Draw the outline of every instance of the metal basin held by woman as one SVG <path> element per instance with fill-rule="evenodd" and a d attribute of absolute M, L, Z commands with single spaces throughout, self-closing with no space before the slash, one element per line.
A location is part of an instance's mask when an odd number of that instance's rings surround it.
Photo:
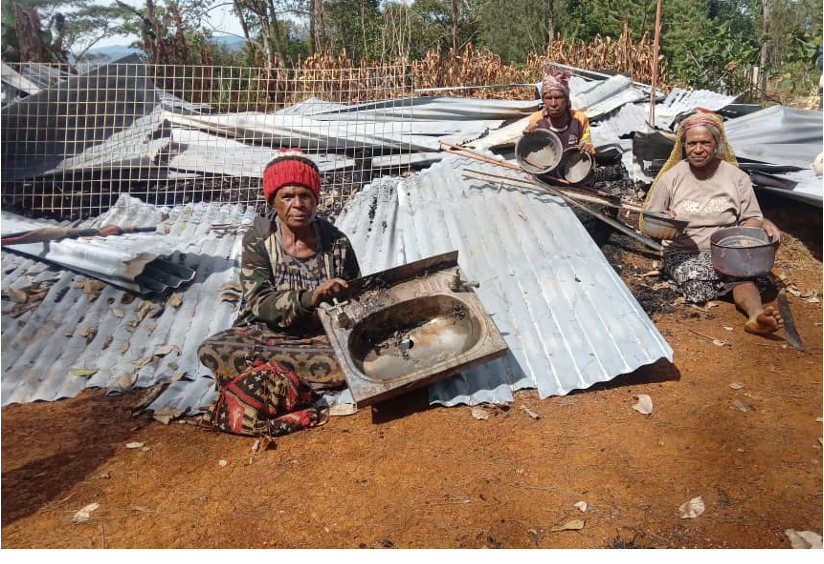
<path fill-rule="evenodd" d="M 672 240 L 677 238 L 683 233 L 689 222 L 685 220 L 680 220 L 676 218 L 672 218 L 666 213 L 650 211 L 644 211 L 642 214 L 642 231 L 647 235 L 654 238 L 668 240 Z"/>
<path fill-rule="evenodd" d="M 726 275 L 744 278 L 768 274 L 773 265 L 778 244 L 777 238 L 770 238 L 763 229 L 755 227 L 734 227 L 717 230 L 710 238 L 712 263 L 715 270 Z"/>
<path fill-rule="evenodd" d="M 591 175 L 593 170 L 593 161 L 590 155 L 581 151 L 576 146 L 565 150 L 562 158 L 558 166 L 558 170 L 562 178 L 573 184 L 577 184 L 585 182 Z"/>
<path fill-rule="evenodd" d="M 547 129 L 537 129 L 533 132 L 523 135 L 516 144 L 515 151 L 516 160 L 524 171 L 536 175 L 547 174 L 557 168 L 563 156 L 563 148 L 560 138 L 553 132 Z"/>

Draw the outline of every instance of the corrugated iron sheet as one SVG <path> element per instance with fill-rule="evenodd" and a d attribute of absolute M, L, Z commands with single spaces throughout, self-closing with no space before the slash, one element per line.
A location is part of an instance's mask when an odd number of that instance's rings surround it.
<path fill-rule="evenodd" d="M 773 106 L 726 122 L 725 127 L 726 134 L 738 157 L 745 157 L 756 161 L 784 165 L 791 165 L 809 169 L 814 159 L 824 148 L 822 112 L 777 106 Z"/>
<path fill-rule="evenodd" d="M 352 240 L 364 273 L 372 273 L 418 259 L 457 249 L 462 270 L 481 284 L 477 292 L 510 347 L 510 355 L 429 387 L 431 401 L 445 405 L 508 402 L 513 390 L 536 387 L 542 397 L 565 394 L 632 371 L 661 358 L 672 359 L 672 351 L 570 209 L 561 200 L 542 192 L 526 192 L 502 185 L 492 185 L 464 179 L 460 173 L 463 168 L 518 175 L 504 169 L 450 156 L 427 170 L 405 179 L 385 178 L 366 187 L 344 210 L 336 223 Z"/>
<path fill-rule="evenodd" d="M 2 321 L 2 404 L 72 397 L 89 386 L 116 390 L 133 387 L 150 387 L 165 381 L 173 381 L 152 405 L 152 409 L 167 407 L 196 410 L 212 401 L 214 383 L 196 358 L 197 347 L 207 336 L 230 326 L 235 314 L 232 303 L 220 299 L 221 285 L 237 280 L 237 261 L 240 251 L 240 232 L 232 229 L 214 230 L 209 227 L 214 224 L 241 226 L 252 221 L 254 210 L 240 205 L 196 204 L 163 209 L 123 199 L 98 224 L 151 225 L 159 222 L 166 213 L 169 236 L 186 242 L 186 252 L 175 255 L 175 261 L 197 272 L 195 279 L 178 296 L 182 301 L 176 308 L 167 297 L 144 300 L 108 284 L 92 302 L 77 284 L 86 279 L 84 275 L 52 267 L 41 262 L 2 252 L 3 291 L 13 284 L 23 285 L 42 280 L 52 281 L 49 291 L 39 306 L 14 319 L 4 306 Z M 162 357 L 153 357 L 157 349 L 170 345 L 179 347 Z M 145 250 L 145 242 L 135 239 L 129 243 L 135 252 Z"/>
<path fill-rule="evenodd" d="M 184 252 L 192 242 L 164 234 L 165 229 L 174 228 L 164 225 L 159 218 L 156 223 L 133 225 L 118 224 L 110 220 L 128 200 L 122 197 L 113 210 L 97 222 L 85 222 L 78 227 L 91 227 L 98 222 L 103 226 L 116 225 L 124 227 L 157 227 L 160 231 L 156 233 L 146 233 L 107 237 L 91 237 L 15 245 L 3 248 L 8 251 L 33 257 L 80 272 L 126 289 L 143 294 L 165 292 L 171 288 L 177 288 L 194 277 L 194 271 L 163 259 L 177 252 Z M 4 235 L 55 226 L 52 222 L 27 218 L 3 210 L 2 215 L 2 231 Z"/>

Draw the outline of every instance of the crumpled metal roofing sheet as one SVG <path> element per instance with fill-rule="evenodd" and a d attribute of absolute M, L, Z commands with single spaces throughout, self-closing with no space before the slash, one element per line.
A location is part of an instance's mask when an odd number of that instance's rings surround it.
<path fill-rule="evenodd" d="M 657 103 L 655 107 L 655 123 L 657 127 L 670 130 L 675 117 L 681 113 L 691 111 L 698 107 L 716 111 L 733 102 L 738 96 L 726 95 L 707 90 L 686 90 L 678 88 L 673 88 L 663 102 Z M 648 102 L 645 106 L 646 115 L 650 114 Z"/>
<path fill-rule="evenodd" d="M 160 233 L 141 233 L 106 237 L 89 237 L 14 245 L 8 248 L 15 252 L 44 260 L 88 275 L 138 293 L 164 292 L 171 288 L 176 288 L 193 278 L 194 272 L 190 269 L 181 267 L 161 258 L 185 250 L 192 242 Z M 2 210 L 2 230 L 5 235 L 43 228 L 56 227 L 52 222 L 27 218 Z M 111 221 L 112 211 L 100 220 L 81 224 L 77 227 L 107 226 L 116 225 L 127 228 L 135 225 L 117 224 Z M 122 197 L 118 202 L 121 207 L 126 200 Z"/>
<path fill-rule="evenodd" d="M 484 170 L 506 176 L 519 174 L 495 166 L 450 156 L 427 170 L 404 179 L 383 179 L 364 188 L 341 213 L 336 225 L 350 236 L 365 275 L 457 248 L 460 265 L 468 277 L 481 283 L 477 293 L 510 347 L 509 355 L 430 386 L 430 401 L 444 405 L 511 402 L 513 390 L 536 387 L 542 397 L 565 394 L 632 371 L 661 358 L 672 359 L 672 350 L 568 207 L 561 200 L 540 191 L 530 192 L 463 179 L 461 169 Z"/>
<path fill-rule="evenodd" d="M 809 169 L 814 159 L 824 148 L 822 112 L 790 108 L 783 106 L 773 106 L 725 122 L 725 132 L 737 156 L 768 163 L 784 165 L 791 165 Z"/>
<path fill-rule="evenodd" d="M 282 145 L 317 151 L 339 151 L 370 148 L 385 150 L 390 148 L 408 151 L 438 151 L 440 147 L 439 140 L 443 139 L 458 144 L 474 139 L 501 125 L 502 120 L 452 121 L 322 121 L 299 114 L 267 114 L 256 112 L 247 112 L 198 116 L 186 116 L 166 111 L 165 117 L 174 124 L 228 136 L 241 141 L 245 140 L 263 142 L 278 146 Z"/>
<path fill-rule="evenodd" d="M 582 111 L 592 120 L 604 115 L 626 104 L 636 102 L 644 98 L 643 93 L 634 87 L 632 82 L 629 78 L 622 75 L 616 75 L 602 81 L 596 81 L 586 90 L 572 93 L 571 98 L 572 105 L 574 109 Z"/>
<path fill-rule="evenodd" d="M 17 281 L 48 279 L 55 281 L 40 305 L 15 319 L 4 310 L 2 318 L 2 404 L 73 397 L 88 386 L 119 390 L 122 386 L 145 388 L 186 375 L 170 384 L 152 404 L 151 409 L 169 407 L 194 410 L 214 400 L 214 382 L 196 358 L 197 346 L 209 335 L 229 327 L 235 315 L 232 303 L 220 300 L 221 284 L 236 281 L 241 238 L 240 232 L 210 230 L 212 224 L 248 225 L 254 216 L 254 209 L 239 205 L 195 204 L 164 209 L 138 203 L 133 199 L 121 199 L 105 219 L 113 224 L 148 226 L 157 224 L 168 213 L 164 225 L 171 229 L 167 236 L 185 243 L 186 253 L 175 255 L 184 265 L 198 272 L 193 282 L 178 294 L 183 302 L 176 308 L 164 298 L 142 300 L 111 285 L 105 286 L 97 299 L 91 302 L 80 288 L 74 286 L 86 276 L 7 253 L 2 252 L 3 290 Z M 180 354 L 173 352 L 145 363 L 158 348 L 167 345 L 179 346 Z M 72 368 L 95 372 L 86 377 L 73 374 Z M 136 250 L 145 248 L 145 243 L 135 239 L 131 244 Z M 82 332 L 86 327 L 95 329 L 88 341 Z M 145 315 L 147 304 L 158 314 Z M 136 375 L 133 384 L 128 375 Z"/>
<path fill-rule="evenodd" d="M 2 127 L 3 181 L 34 177 L 85 164 L 119 166 L 122 159 L 125 166 L 134 164 L 134 160 L 154 156 L 141 147 L 140 135 L 150 135 L 145 144 L 157 150 L 154 131 L 162 125 L 161 113 L 156 110 L 158 98 L 152 81 L 147 79 L 144 67 L 140 64 L 125 65 L 104 65 L 84 75 L 72 76 L 60 89 L 46 89 L 4 107 L 2 111 Z M 117 113 L 116 108 L 125 104 L 130 108 L 131 114 Z"/>
<path fill-rule="evenodd" d="M 170 156 L 168 160 L 169 168 L 178 171 L 191 171 L 201 173 L 223 174 L 241 177 L 261 178 L 265 167 L 277 154 L 277 150 L 270 147 L 247 144 L 197 130 L 174 128 L 171 135 Z M 321 173 L 350 169 L 355 166 L 355 160 L 343 154 L 312 154 L 305 155 L 316 163 Z"/>
<path fill-rule="evenodd" d="M 775 175 L 781 178 L 785 178 L 798 183 L 793 189 L 786 189 L 763 186 L 756 186 L 756 192 L 760 191 L 764 191 L 787 198 L 793 199 L 816 206 L 820 208 L 824 206 L 824 184 L 822 184 L 822 177 L 816 175 L 812 169 L 783 173 Z"/>
<path fill-rule="evenodd" d="M 311 115 L 313 119 L 343 121 L 351 120 L 368 121 L 449 121 L 481 121 L 518 119 L 529 115 L 538 109 L 541 100 L 510 100 L 480 99 L 457 97 L 434 97 L 422 96 L 375 102 L 370 102 L 348 106 L 333 106 L 325 108 L 318 104 L 318 111 L 311 111 L 311 104 L 300 108 L 300 114 Z"/>

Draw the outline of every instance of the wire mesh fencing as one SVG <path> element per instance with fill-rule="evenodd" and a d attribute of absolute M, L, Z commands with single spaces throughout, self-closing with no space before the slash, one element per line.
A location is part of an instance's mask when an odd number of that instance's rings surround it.
<path fill-rule="evenodd" d="M 413 88 L 410 68 L 406 65 L 332 67 L 320 64 L 299 69 L 149 65 L 137 61 L 113 63 L 85 68 L 31 64 L 3 64 L 2 151 L 2 207 L 65 219 L 85 218 L 105 211 L 124 193 L 148 203 L 166 206 L 203 201 L 215 201 L 262 205 L 261 174 L 266 165 L 281 148 L 299 148 L 318 164 L 324 185 L 319 208 L 333 218 L 351 196 L 377 174 L 397 174 L 409 169 L 412 148 Z"/>

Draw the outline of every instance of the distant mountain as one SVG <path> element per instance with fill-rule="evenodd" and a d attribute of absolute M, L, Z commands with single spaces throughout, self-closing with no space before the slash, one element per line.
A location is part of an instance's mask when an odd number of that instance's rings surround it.
<path fill-rule="evenodd" d="M 93 48 L 86 52 L 87 58 L 92 59 L 96 62 L 109 62 L 117 60 L 132 54 L 142 55 L 144 53 L 139 49 L 133 48 L 126 45 L 114 45 L 110 46 Z M 245 40 L 240 37 L 226 35 L 212 36 L 212 42 L 227 49 L 231 53 L 239 51 L 244 47 Z"/>
<path fill-rule="evenodd" d="M 231 52 L 236 52 L 241 50 L 245 44 L 245 39 L 241 37 L 225 35 L 221 36 L 213 36 L 211 41 L 224 47 Z"/>
<path fill-rule="evenodd" d="M 141 50 L 124 45 L 113 45 L 111 46 L 101 47 L 89 49 L 86 54 L 86 59 L 92 59 L 96 62 L 111 62 L 133 54 L 141 55 L 142 51 Z"/>

